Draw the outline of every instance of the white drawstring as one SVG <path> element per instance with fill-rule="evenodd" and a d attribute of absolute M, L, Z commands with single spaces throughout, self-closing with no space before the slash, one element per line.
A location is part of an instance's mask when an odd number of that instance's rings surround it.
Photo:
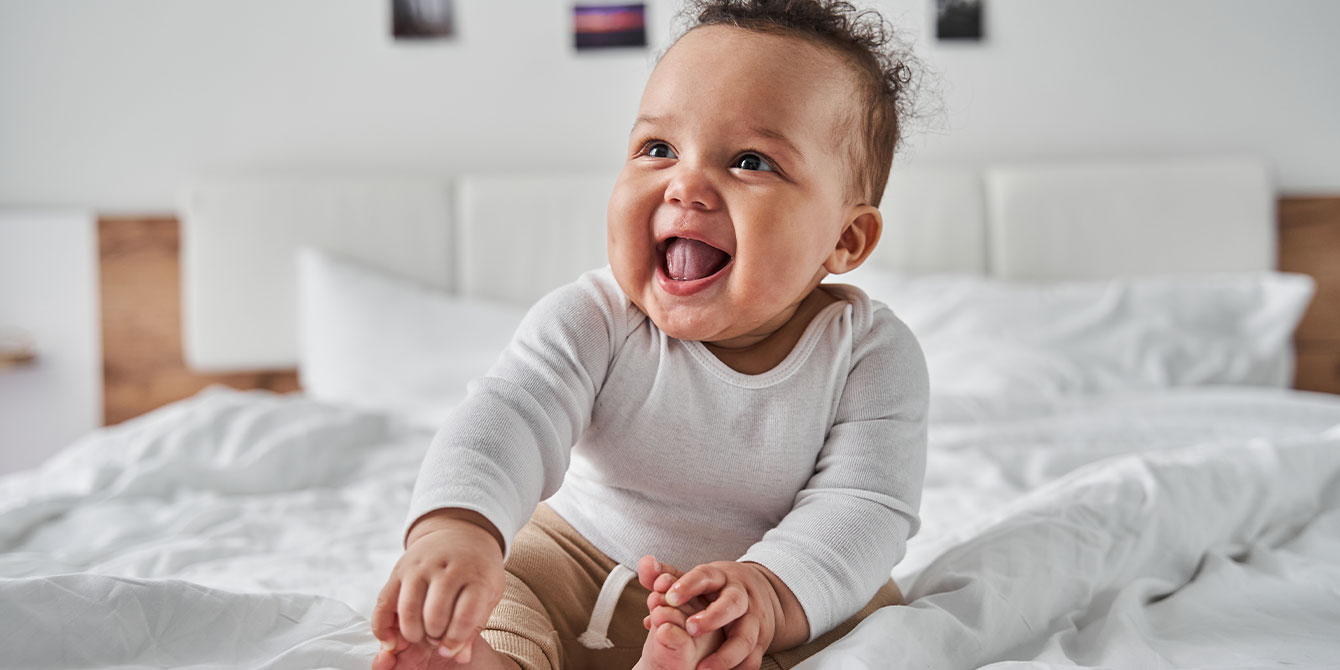
<path fill-rule="evenodd" d="M 621 593 L 629 581 L 637 575 L 634 571 L 617 563 L 603 584 L 593 609 L 587 630 L 578 637 L 579 641 L 588 649 L 607 649 L 613 647 L 613 643 L 607 636 L 608 628 Z"/>

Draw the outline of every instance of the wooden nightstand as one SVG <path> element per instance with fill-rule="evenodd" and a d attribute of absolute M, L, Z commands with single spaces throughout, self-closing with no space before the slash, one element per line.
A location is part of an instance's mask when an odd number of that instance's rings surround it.
<path fill-rule="evenodd" d="M 1297 361 L 1295 388 L 1340 394 L 1340 197 L 1289 197 L 1281 198 L 1279 205 L 1279 270 L 1309 274 L 1316 280 L 1316 292 L 1295 334 Z"/>

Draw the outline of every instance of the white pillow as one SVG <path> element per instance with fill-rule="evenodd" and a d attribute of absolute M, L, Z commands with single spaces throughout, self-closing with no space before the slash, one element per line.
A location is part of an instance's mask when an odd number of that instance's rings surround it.
<path fill-rule="evenodd" d="M 299 378 L 305 393 L 324 401 L 397 413 L 418 425 L 437 426 L 464 396 L 467 382 L 484 374 L 505 347 L 526 311 L 524 307 L 456 296 L 376 271 L 315 249 L 305 248 L 298 251 L 298 310 Z"/>
<path fill-rule="evenodd" d="M 1305 275 L 1268 272 L 1123 278 L 1104 281 L 1014 282 L 969 275 L 904 276 L 870 267 L 834 279 L 855 284 L 893 309 L 917 335 L 926 354 L 933 393 L 995 394 L 1012 392 L 1075 393 L 1217 384 L 1288 387 L 1292 380 L 1294 357 L 1291 337 L 1314 291 L 1314 281 Z"/>

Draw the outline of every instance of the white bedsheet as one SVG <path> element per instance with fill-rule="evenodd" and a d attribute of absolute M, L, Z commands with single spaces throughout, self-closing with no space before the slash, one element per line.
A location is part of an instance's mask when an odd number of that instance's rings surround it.
<path fill-rule="evenodd" d="M 908 558 L 893 571 L 913 604 L 879 611 L 836 645 L 805 663 L 803 669 L 1027 667 L 1332 667 L 1340 652 L 1340 520 L 1340 398 L 1286 391 L 1225 388 L 1070 400 L 935 399 L 921 533 L 910 542 Z M 338 408 L 300 397 L 212 389 L 128 424 L 92 434 L 38 469 L 0 480 L 0 668 L 162 667 L 367 668 L 376 647 L 366 623 L 375 595 L 399 552 L 399 530 L 429 433 L 401 427 L 383 415 Z"/>

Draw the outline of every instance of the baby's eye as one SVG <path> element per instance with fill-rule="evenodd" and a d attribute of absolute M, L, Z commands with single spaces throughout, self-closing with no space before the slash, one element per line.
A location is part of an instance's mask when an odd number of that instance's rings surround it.
<path fill-rule="evenodd" d="M 757 154 L 750 153 L 746 153 L 737 158 L 731 167 L 754 171 L 775 171 L 772 165 L 765 159 Z"/>
<path fill-rule="evenodd" d="M 678 158 L 668 144 L 661 142 L 656 142 L 649 145 L 646 150 L 647 156 L 654 158 Z"/>

